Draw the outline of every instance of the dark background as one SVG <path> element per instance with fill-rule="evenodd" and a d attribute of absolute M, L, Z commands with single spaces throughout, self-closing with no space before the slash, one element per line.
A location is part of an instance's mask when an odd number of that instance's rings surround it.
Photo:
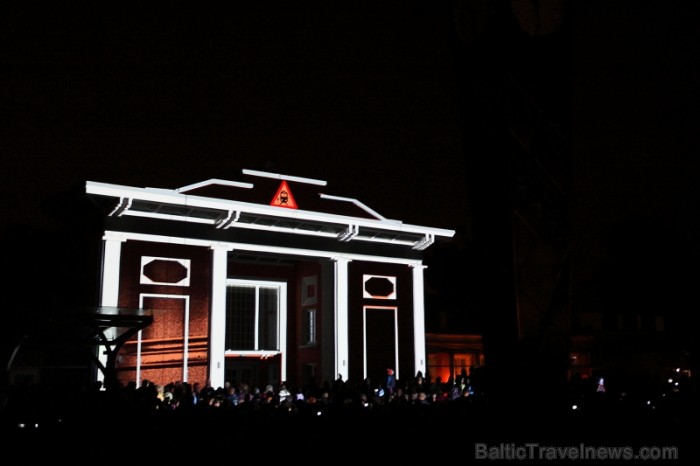
<path fill-rule="evenodd" d="M 469 224 L 465 159 L 479 157 L 463 116 L 470 111 L 464 93 L 481 94 L 457 69 L 469 67 L 470 30 L 483 30 L 466 20 L 481 2 L 508 6 L 509 2 L 464 1 L 421 5 L 379 4 L 292 5 L 258 2 L 253 6 L 232 5 L 228 11 L 87 11 L 3 7 L 0 51 L 2 104 L 1 125 L 3 224 L 42 224 L 38 210 L 47 199 L 88 180 L 172 188 L 214 177 L 228 179 L 237 177 L 243 167 L 329 180 L 327 191 L 357 198 L 389 217 L 424 225 L 460 229 Z M 532 37 L 512 26 L 499 25 L 500 44 L 484 46 L 494 67 L 508 68 L 553 123 L 567 136 L 570 165 L 572 222 L 587 230 L 588 247 L 595 250 L 606 228 L 642 223 L 687 229 L 689 236 L 697 236 L 696 149 L 698 9 L 694 2 L 564 1 L 566 32 L 555 37 Z"/>
<path fill-rule="evenodd" d="M 4 311 L 20 321 L 27 310 L 68 304 L 96 304 L 98 248 L 88 243 L 89 222 L 82 196 L 86 180 L 172 189 L 211 178 L 238 179 L 242 167 L 329 181 L 325 193 L 357 198 L 386 217 L 409 223 L 457 230 L 456 238 L 445 250 L 429 251 L 428 284 L 445 294 L 454 308 L 472 307 L 477 318 L 484 309 L 484 289 L 507 307 L 511 305 L 510 218 L 513 203 L 533 195 L 539 208 L 549 213 L 565 247 L 570 281 L 567 298 L 573 313 L 637 310 L 671 316 L 680 332 L 693 332 L 687 322 L 697 306 L 699 214 L 697 147 L 700 8 L 696 1 L 540 1 L 540 7 L 563 5 L 553 30 L 529 30 L 518 23 L 509 1 L 461 0 L 452 2 L 291 4 L 276 2 L 193 10 L 133 7 L 93 12 L 66 8 L 28 9 L 5 5 L 0 16 L 0 207 L 5 270 Z M 510 156 L 523 153 L 535 168 L 521 180 Z"/>
<path fill-rule="evenodd" d="M 174 188 L 211 178 L 238 179 L 242 167 L 328 180 L 327 192 L 358 198 L 388 217 L 399 217 L 406 222 L 453 228 L 464 221 L 464 165 L 450 37 L 452 33 L 448 5 L 415 7 L 397 5 L 293 5 L 257 2 L 253 5 L 232 5 L 228 11 L 117 11 L 86 17 L 63 11 L 11 12 L 3 16 L 3 173 L 7 180 L 2 186 L 7 220 L 37 223 L 33 210 L 48 197 L 89 180 L 140 186 Z"/>

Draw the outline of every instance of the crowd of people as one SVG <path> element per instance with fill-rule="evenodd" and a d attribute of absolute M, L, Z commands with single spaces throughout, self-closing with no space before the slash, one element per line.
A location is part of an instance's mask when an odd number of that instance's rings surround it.
<path fill-rule="evenodd" d="M 387 370 L 386 380 L 374 384 L 368 379 L 355 383 L 338 378 L 317 385 L 312 382 L 297 387 L 284 382 L 258 387 L 243 383 L 227 383 L 217 388 L 208 383 L 173 381 L 165 384 L 143 379 L 138 386 L 134 381 L 106 390 L 99 382 L 85 390 L 40 386 L 14 387 L 3 402 L 2 411 L 6 429 L 27 436 L 61 432 L 104 435 L 125 432 L 150 435 L 171 432 L 191 433 L 196 432 L 234 433 L 242 440 L 256 437 L 260 432 L 285 432 L 286 437 L 293 438 L 298 435 L 326 438 L 341 437 L 341 431 L 351 425 L 365 436 L 379 435 L 400 430 L 410 435 L 435 435 L 457 439 L 466 432 L 476 436 L 492 427 L 500 434 L 513 425 L 528 431 L 534 419 L 522 418 L 522 412 L 537 413 L 536 408 L 514 413 L 512 418 L 503 418 L 503 411 L 494 411 L 488 396 L 477 382 L 465 372 L 446 381 L 425 377 L 420 372 L 406 380 L 397 380 L 392 370 Z M 559 417 L 554 430 L 579 427 L 579 433 L 598 428 L 613 430 L 610 413 L 620 411 L 623 404 L 619 397 L 600 388 L 600 384 L 591 382 L 582 393 L 586 398 L 573 399 L 570 409 Z M 676 422 L 679 429 L 685 420 L 676 418 L 677 413 L 659 405 L 650 408 L 648 416 L 642 410 L 624 414 L 625 426 L 635 423 L 644 416 L 644 421 Z M 522 405 L 527 406 L 528 400 L 522 399 Z"/>
<path fill-rule="evenodd" d="M 383 415 L 416 412 L 420 409 L 450 403 L 468 405 L 477 397 L 466 373 L 454 380 L 444 382 L 439 378 L 429 383 L 420 372 L 404 384 L 395 378 L 393 370 L 388 370 L 386 380 L 376 384 L 367 379 L 358 384 L 343 380 L 340 374 L 335 380 L 317 385 L 311 382 L 302 386 L 292 386 L 286 382 L 258 387 L 243 383 L 225 382 L 223 386 L 214 387 L 209 383 L 174 381 L 164 384 L 145 379 L 138 385 L 133 381 L 105 390 L 101 382 L 97 382 L 87 390 L 76 389 L 68 391 L 36 384 L 26 387 L 17 387 L 10 391 L 3 410 L 12 427 L 30 431 L 38 429 L 62 429 L 90 424 L 91 418 L 109 419 L 112 426 L 122 421 L 151 428 L 183 420 L 187 421 L 208 419 L 209 423 L 222 423 L 245 417 L 247 421 L 263 422 L 294 418 L 319 422 L 342 417 L 349 417 L 369 419 Z"/>

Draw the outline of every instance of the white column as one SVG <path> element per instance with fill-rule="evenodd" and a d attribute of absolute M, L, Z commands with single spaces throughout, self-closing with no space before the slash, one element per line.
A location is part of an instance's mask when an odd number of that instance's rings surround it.
<path fill-rule="evenodd" d="M 226 305 L 226 294 L 227 264 L 228 252 L 233 248 L 223 245 L 213 245 L 211 248 L 213 252 L 212 265 L 212 278 L 211 309 L 209 331 L 210 336 L 209 359 L 209 379 L 213 387 L 223 387 L 225 376 L 225 349 Z"/>
<path fill-rule="evenodd" d="M 126 239 L 123 235 L 112 233 L 107 233 L 103 236 L 104 246 L 104 255 L 102 263 L 101 306 L 108 307 L 117 307 L 119 302 L 120 265 L 121 251 L 122 244 Z M 105 367 L 107 364 L 107 355 L 98 345 L 97 350 L 98 351 L 97 358 Z M 105 337 L 111 340 L 115 338 L 115 329 L 112 328 L 105 331 Z M 102 371 L 98 371 L 96 377 L 98 381 L 104 382 L 104 375 Z"/>
<path fill-rule="evenodd" d="M 415 365 L 414 375 L 420 370 L 425 377 L 427 364 L 426 357 L 425 328 L 424 286 L 424 272 L 425 266 L 420 264 L 412 265 L 413 273 L 413 307 L 414 311 L 413 315 L 414 323 L 414 343 Z"/>
<path fill-rule="evenodd" d="M 334 257 L 335 277 L 335 318 L 336 322 L 335 333 L 335 366 L 336 378 L 338 374 L 342 375 L 343 380 L 348 380 L 348 358 L 349 354 L 348 333 L 348 267 L 349 259 L 342 257 Z"/>
<path fill-rule="evenodd" d="M 287 327 L 288 318 L 287 315 L 288 311 L 287 306 L 287 285 L 285 283 L 280 285 L 280 290 L 279 297 L 280 301 L 279 306 L 279 340 L 280 362 L 280 380 L 283 381 L 287 380 L 287 340 L 289 331 Z"/>
<path fill-rule="evenodd" d="M 118 307 L 120 266 L 121 248 L 122 244 L 127 239 L 122 235 L 112 233 L 108 233 L 103 237 L 104 245 L 104 257 L 102 263 L 101 306 Z"/>

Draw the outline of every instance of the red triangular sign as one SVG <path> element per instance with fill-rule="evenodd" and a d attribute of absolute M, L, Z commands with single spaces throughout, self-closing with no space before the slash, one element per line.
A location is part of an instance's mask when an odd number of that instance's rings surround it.
<path fill-rule="evenodd" d="M 291 192 L 286 182 L 287 181 L 282 181 L 275 195 L 270 203 L 271 206 L 284 207 L 288 208 L 297 209 L 297 205 Z"/>

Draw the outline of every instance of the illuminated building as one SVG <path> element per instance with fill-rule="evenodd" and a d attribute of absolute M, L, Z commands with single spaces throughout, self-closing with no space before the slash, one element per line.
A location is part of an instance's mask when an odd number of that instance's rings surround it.
<path fill-rule="evenodd" d="M 100 356 L 107 376 L 114 375 L 120 382 L 150 380 L 210 383 L 216 388 L 226 381 L 256 386 L 287 381 L 297 385 L 342 379 L 379 381 L 388 367 L 395 368 L 397 377 L 411 377 L 427 368 L 425 321 L 423 251 L 435 242 L 449 240 L 455 231 L 414 225 L 386 218 L 356 199 L 318 193 L 327 185 L 325 181 L 243 169 L 244 181 L 210 180 L 175 189 L 143 188 L 87 181 L 86 192 L 104 211 L 102 272 L 100 306 L 104 309 L 137 309 L 153 319 L 122 344 L 118 354 Z M 106 341 L 114 338 L 120 330 L 113 328 L 104 330 Z"/>

